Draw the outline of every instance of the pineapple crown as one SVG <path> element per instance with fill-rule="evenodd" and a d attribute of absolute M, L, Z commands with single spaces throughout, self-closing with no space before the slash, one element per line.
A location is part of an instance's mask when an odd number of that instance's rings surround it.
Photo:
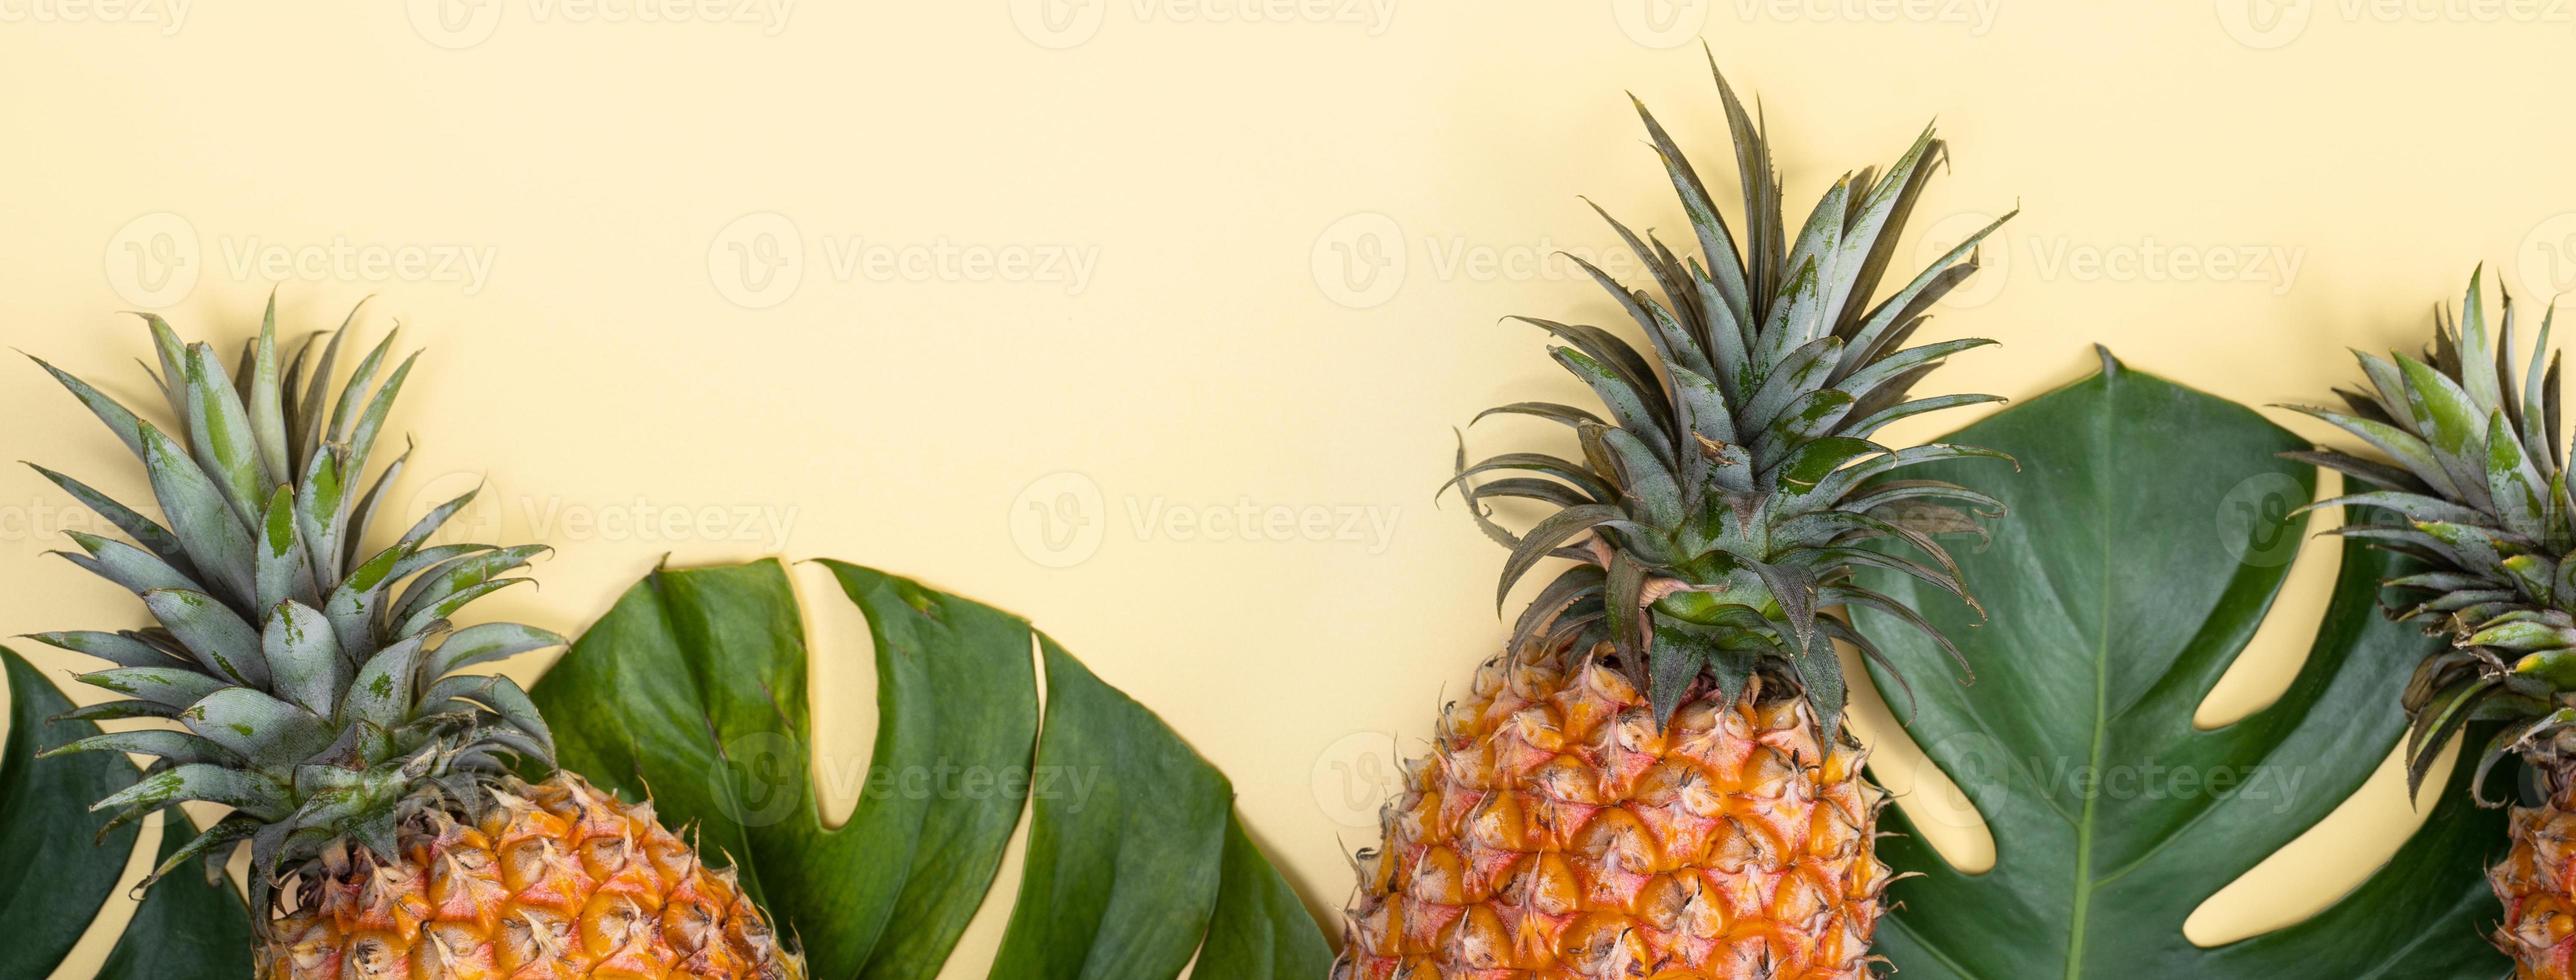
<path fill-rule="evenodd" d="M 2288 406 L 2356 436 L 2376 453 L 2365 455 L 2327 449 L 2286 455 L 2336 470 L 2373 488 L 2318 502 L 2309 508 L 2356 504 L 2373 510 L 2338 531 L 2418 563 L 2384 584 L 2417 601 L 2389 611 L 2453 642 L 2418 665 L 2402 699 L 2411 721 L 2407 745 L 2410 785 L 2420 784 L 2452 736 L 2474 720 L 2511 722 L 2486 745 L 2479 761 L 2477 787 L 2503 756 L 2519 751 L 2557 760 L 2576 759 L 2576 571 L 2576 498 L 2571 496 L 2560 442 L 2560 363 L 2549 351 L 2550 316 L 2545 313 L 2527 363 L 2517 370 L 2512 353 L 2521 346 L 2511 294 L 2504 293 L 2500 318 L 2491 326 L 2483 301 L 2482 270 L 2473 272 L 2457 319 L 2437 307 L 2433 345 L 2419 356 L 2356 352 L 2368 387 L 2336 390 L 2347 410 Z"/>
<path fill-rule="evenodd" d="M 1868 606 L 1925 632 L 1956 659 L 1958 651 L 1911 607 L 1855 581 L 1855 570 L 1872 567 L 1910 575 L 1974 605 L 1936 532 L 1977 530 L 2004 509 L 1994 497 L 1941 481 L 1882 479 L 1902 469 L 1942 460 L 2006 455 L 1943 443 L 1894 450 L 1869 440 L 1883 425 L 1928 411 L 2002 400 L 1972 393 L 1909 399 L 1909 389 L 1950 355 L 1993 342 L 1969 338 L 1905 347 L 1935 302 L 1975 271 L 1977 244 L 2005 219 L 1989 224 L 1873 306 L 1904 223 L 1946 150 L 1928 128 L 1887 172 L 1846 173 L 1825 194 L 1793 242 L 1784 235 L 1781 189 L 1763 132 L 1712 62 L 1740 172 L 1747 226 L 1739 239 L 1690 163 L 1641 102 L 1636 106 L 1707 261 L 1680 259 L 1661 242 L 1601 215 L 1648 268 L 1661 297 L 1628 288 L 1590 263 L 1573 258 L 1643 330 L 1651 355 L 1597 327 L 1518 317 L 1554 338 L 1551 356 L 1601 398 L 1609 417 L 1564 404 L 1519 401 L 1482 412 L 1547 418 L 1575 430 L 1581 459 L 1510 452 L 1469 465 L 1462 440 L 1453 481 L 1482 530 L 1511 550 L 1499 582 L 1498 606 L 1518 581 L 1551 555 L 1579 562 L 1545 587 L 1515 624 L 1512 650 L 1592 650 L 1607 641 L 1664 723 L 1704 676 L 1729 701 L 1761 670 L 1808 698 L 1829 745 L 1845 701 L 1845 683 L 1830 640 L 1843 640 L 1882 664 L 1885 657 L 1833 607 Z M 1556 508 L 1525 534 L 1511 534 L 1490 517 L 1484 499 L 1522 497 Z M 1931 563 L 1861 546 L 1884 538 L 1909 544 Z"/>
<path fill-rule="evenodd" d="M 233 812 L 179 849 L 148 882 L 199 856 L 215 875 L 240 841 L 251 841 L 254 898 L 272 898 L 276 870 L 316 860 L 333 842 L 348 838 L 389 857 L 402 821 L 440 804 L 473 812 L 519 756 L 551 764 L 553 739 L 528 696 L 509 678 L 457 673 L 463 668 L 563 642 L 559 635 L 501 622 L 451 631 L 447 619 L 472 600 L 526 578 L 508 577 L 542 548 L 427 542 L 474 494 L 441 504 L 380 551 L 361 544 L 405 460 L 389 462 L 362 495 L 353 495 L 416 353 L 373 385 L 395 338 L 389 333 L 335 390 L 330 379 L 349 327 L 305 340 L 292 359 L 278 358 L 273 295 L 257 337 L 241 354 L 237 382 L 209 344 L 183 344 L 162 317 L 143 313 L 158 352 L 159 372 L 145 365 L 170 404 L 170 428 L 146 421 L 80 379 L 38 360 L 141 459 L 166 526 L 69 477 L 39 466 L 35 469 L 130 537 L 130 541 L 71 531 L 79 550 L 63 557 L 138 595 L 159 625 L 136 630 L 47 632 L 34 638 L 112 663 L 77 679 L 124 696 L 68 713 L 83 720 L 161 718 L 177 724 L 80 738 L 47 752 L 120 751 L 155 757 L 138 781 L 91 807 L 114 812 L 101 832 L 187 800 L 225 804 Z"/>

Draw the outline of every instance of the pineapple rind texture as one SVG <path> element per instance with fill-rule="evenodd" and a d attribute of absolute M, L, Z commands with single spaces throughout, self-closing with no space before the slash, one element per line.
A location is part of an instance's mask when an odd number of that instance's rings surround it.
<path fill-rule="evenodd" d="M 1578 663 L 1493 661 L 1480 671 L 1472 697 L 1452 708 L 1433 752 L 1408 766 L 1406 790 L 1382 812 L 1384 843 L 1361 857 L 1361 885 L 1349 910 L 1335 980 L 1567 978 L 1861 978 L 1889 874 L 1870 846 L 1882 798 L 1861 777 L 1864 753 L 1854 745 L 1819 746 L 1805 699 L 1765 694 L 1757 677 L 1737 699 L 1704 693 L 1683 706 L 1668 725 L 1657 725 L 1641 693 L 1620 673 L 1589 657 Z"/>
<path fill-rule="evenodd" d="M 361 849 L 336 849 L 325 856 L 322 873 L 302 879 L 295 912 L 277 919 L 257 961 L 260 980 L 561 978 L 565 977 L 803 979 L 803 964 L 781 948 L 769 925 L 728 869 L 709 868 L 691 845 L 658 824 L 650 802 L 628 805 L 571 773 L 558 773 L 539 784 L 504 781 L 479 821 L 459 821 L 444 811 L 428 810 L 402 835 L 397 858 L 388 861 Z"/>

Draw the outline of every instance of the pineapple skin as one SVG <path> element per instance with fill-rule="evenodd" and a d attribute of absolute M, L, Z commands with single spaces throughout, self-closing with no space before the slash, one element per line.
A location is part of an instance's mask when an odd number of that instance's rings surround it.
<path fill-rule="evenodd" d="M 1334 980 L 1572 978 L 1862 978 L 1889 873 L 1873 852 L 1881 795 L 1861 776 L 1865 752 L 1851 743 L 1820 747 L 1811 710 L 1802 696 L 1764 696 L 1758 675 L 1731 704 L 1701 688 L 1662 729 L 1630 678 L 1592 657 L 1572 666 L 1497 658 L 1480 669 L 1471 698 L 1450 706 L 1432 752 L 1408 765 L 1406 791 L 1382 811 L 1382 846 L 1361 853 L 1361 885 L 1349 908 Z"/>
<path fill-rule="evenodd" d="M 2576 783 L 2566 778 L 2565 766 L 2556 766 L 2561 778 L 2545 781 L 2557 787 L 2540 806 L 2515 806 L 2509 814 L 2510 848 L 2505 858 L 2489 870 L 2489 880 L 2504 909 L 2504 918 L 2492 940 L 2517 962 L 2516 976 L 2528 980 L 2568 980 L 2576 974 L 2576 894 Z"/>
<path fill-rule="evenodd" d="M 335 849 L 297 882 L 298 907 L 273 919 L 257 959 L 260 980 L 322 980 L 326 978 L 701 978 L 803 980 L 801 961 L 785 950 L 730 868 L 710 869 L 688 843 L 660 825 L 649 802 L 628 805 L 573 773 L 560 772 L 533 786 L 513 779 L 493 792 L 495 804 L 474 822 L 432 809 L 401 836 L 399 862 L 388 862 L 354 846 Z"/>

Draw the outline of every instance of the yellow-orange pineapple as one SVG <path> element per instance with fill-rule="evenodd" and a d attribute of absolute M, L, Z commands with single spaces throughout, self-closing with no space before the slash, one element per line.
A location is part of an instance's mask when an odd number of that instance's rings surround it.
<path fill-rule="evenodd" d="M 171 403 L 167 432 L 75 377 L 45 365 L 142 460 L 162 516 L 157 522 L 58 472 L 39 470 L 131 539 L 76 533 L 68 560 L 138 594 L 158 624 L 141 630 L 44 632 L 37 639 L 111 663 L 79 679 L 125 697 L 73 711 L 77 719 L 162 718 L 168 725 L 94 735 L 50 750 L 129 752 L 155 758 L 138 782 L 96 803 L 114 827 L 193 799 L 232 809 L 153 872 L 153 880 L 198 857 L 213 875 L 247 843 L 258 972 L 270 980 L 379 978 L 793 978 L 803 970 L 729 872 L 706 868 L 691 847 L 657 824 L 650 804 L 629 805 L 553 767 L 554 738 L 526 694 L 510 679 L 464 669 L 563 641 L 547 631 L 505 622 L 452 629 L 448 619 L 473 600 L 524 579 L 510 576 L 543 549 L 429 541 L 473 494 L 439 505 L 389 544 L 363 540 L 403 465 L 398 457 L 358 493 L 383 421 L 412 364 L 408 359 L 376 385 L 393 337 L 385 338 L 335 387 L 332 370 L 347 327 L 289 359 L 277 356 L 274 301 L 234 380 L 210 346 L 183 344 L 162 319 L 147 315 L 162 369 L 153 378 Z"/>
<path fill-rule="evenodd" d="M 1462 447 L 1456 484 L 1480 527 L 1509 549 L 1497 601 L 1546 557 L 1575 559 L 1522 613 L 1506 647 L 1443 718 L 1430 754 L 1408 765 L 1406 791 L 1384 810 L 1382 843 L 1361 853 L 1359 892 L 1349 907 L 1337 978 L 1862 978 L 1889 873 L 1874 855 L 1878 797 L 1862 776 L 1864 752 L 1840 726 L 1846 691 L 1834 641 L 1879 656 L 1844 611 L 1862 606 L 1931 633 L 1922 618 L 1857 577 L 1863 569 L 1917 577 L 1967 598 L 1935 533 L 1973 530 L 2002 509 L 1994 499 L 1948 483 L 1887 478 L 1914 463 L 1998 453 L 1940 444 L 1893 450 L 1869 440 L 1884 424 L 1919 413 L 1994 399 L 1976 394 L 1909 398 L 1908 389 L 1948 355 L 1989 342 L 1958 340 L 1905 347 L 1932 303 L 1972 272 L 1980 230 L 1884 299 L 1875 298 L 1905 220 L 1944 149 L 1927 130 L 1882 177 L 1868 170 L 1835 183 L 1793 241 L 1785 236 L 1778 185 L 1759 127 L 1719 77 L 1744 189 L 1747 229 L 1740 241 L 1665 131 L 1639 107 L 1707 261 L 1703 267 L 1611 221 L 1661 291 L 1631 290 L 1585 263 L 1645 334 L 1646 351 L 1597 328 L 1524 318 L 1561 342 L 1550 354 L 1602 398 L 1608 417 L 1569 405 L 1526 401 L 1488 410 L 1551 419 L 1575 430 L 1576 458 L 1510 453 L 1470 466 Z M 1484 507 L 1499 496 L 1537 501 L 1554 509 L 1524 534 L 1504 530 Z"/>
<path fill-rule="evenodd" d="M 1847 745 L 1823 752 L 1807 703 L 1797 697 L 1762 697 L 1758 680 L 1730 707 L 1704 697 L 1684 707 L 1669 726 L 1658 726 L 1633 683 L 1596 661 L 1578 666 L 1497 662 L 1480 672 L 1472 698 L 1456 706 L 1439 738 L 1441 751 L 1414 766 L 1391 815 L 1385 844 L 1367 861 L 1347 940 L 1354 973 L 1370 977 L 1654 976 L 1861 977 L 1888 872 L 1870 849 L 1878 802 L 1859 776 L 1864 753 Z"/>
<path fill-rule="evenodd" d="M 2504 296 L 2500 323 L 2487 320 L 2480 273 L 2473 273 L 2459 315 L 2437 312 L 2433 344 L 2419 356 L 2357 353 L 2368 385 L 2338 392 L 2345 410 L 2298 409 L 2355 435 L 2376 451 L 2367 456 L 2331 450 L 2290 454 L 2345 473 L 2355 492 L 2314 506 L 2360 505 L 2359 517 L 2341 532 L 2411 559 L 2416 567 L 2385 584 L 2422 601 L 2391 610 L 2452 641 L 2420 664 L 2405 689 L 2411 790 L 2433 767 L 2456 736 L 2473 724 L 2500 726 L 2482 747 L 2471 789 L 2482 805 L 2489 772 L 2509 755 L 2527 763 L 2533 791 L 2509 816 L 2511 849 L 2488 877 L 2505 910 L 2493 939 L 2526 978 L 2569 978 L 2576 937 L 2576 785 L 2576 494 L 2571 494 L 2560 427 L 2559 364 L 2549 352 L 2550 321 L 2545 315 L 2527 362 L 2517 371 L 2512 354 L 2520 346 L 2511 295 Z"/>
<path fill-rule="evenodd" d="M 340 846 L 325 852 L 320 873 L 301 879 L 297 910 L 271 923 L 272 941 L 260 952 L 262 980 L 329 980 L 333 978 L 643 978 L 688 977 L 801 978 L 800 964 L 782 952 L 763 915 L 741 890 L 731 869 L 708 868 L 689 844 L 658 824 L 650 803 L 627 805 L 572 773 L 560 772 L 535 786 L 508 780 L 489 789 L 493 804 L 478 823 L 463 823 L 444 810 L 427 810 L 417 826 L 401 835 L 394 860 Z"/>

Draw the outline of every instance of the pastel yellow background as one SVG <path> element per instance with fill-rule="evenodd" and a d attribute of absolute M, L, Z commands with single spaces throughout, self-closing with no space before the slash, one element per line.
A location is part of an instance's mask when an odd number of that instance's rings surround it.
<path fill-rule="evenodd" d="M 1917 255 L 2018 204 L 2024 210 L 1932 333 L 2002 339 L 1935 378 L 1938 388 L 2030 396 L 2088 371 L 2099 340 L 2133 364 L 2251 404 L 2315 398 L 2351 373 L 2341 348 L 2412 343 L 2481 259 L 2527 298 L 2576 286 L 2576 145 L 2563 66 L 2576 32 L 2564 5 L 1767 0 L 1436 4 L 1407 0 L 1036 0 L 901 4 L 523 0 L 317 4 L 1 0 L 0 338 L 139 396 L 144 338 L 122 309 L 157 308 L 193 332 L 242 337 L 273 286 L 290 329 L 329 327 L 355 300 L 429 350 L 396 421 L 422 441 L 400 495 L 409 513 L 488 478 L 474 526 L 559 547 L 541 582 L 481 609 L 574 632 L 652 565 L 828 555 L 887 568 L 1024 613 L 1165 718 L 1230 775 L 1258 839 L 1319 909 L 1338 906 L 1393 769 L 1503 633 L 1489 598 L 1501 553 L 1430 492 L 1448 473 L 1452 426 L 1504 399 L 1574 394 L 1509 312 L 1613 322 L 1615 310 L 1548 252 L 1609 256 L 1612 239 L 1575 196 L 1688 239 L 1622 90 L 1655 106 L 1714 182 L 1732 177 L 1699 37 L 1767 108 L 1797 208 L 1842 170 L 1889 160 L 1936 115 L 1956 161 L 1920 210 Z M 32 473 L 0 476 L 0 634 L 135 623 L 133 602 L 42 554 L 83 519 Z M 2317 908 L 2386 853 L 2413 822 L 2397 784 L 2383 779 L 2302 844 L 2324 873 L 2259 872 L 2193 924 L 2204 941 L 2245 934 Z M 0 364 L 0 457 L 36 459 L 140 498 L 130 459 L 32 366 Z M 820 643 L 824 763 L 853 785 L 872 729 L 862 632 L 809 566 L 799 576 Z M 2311 547 L 2287 600 L 2209 717 L 2238 714 L 2273 694 L 2305 646 L 2332 570 Z M 1005 915 L 1017 857 L 949 970 L 980 976 Z M 1943 810 L 1939 842 L 1973 865 L 1984 842 L 1974 819 Z M 1473 433 L 1476 448 L 1536 447 L 1540 431 L 1496 424 Z M 61 975 L 82 977 L 112 941 L 120 903 Z M 1890 784 L 1940 810 L 1891 744 Z M 60 680 L 75 658 L 19 644 Z"/>

